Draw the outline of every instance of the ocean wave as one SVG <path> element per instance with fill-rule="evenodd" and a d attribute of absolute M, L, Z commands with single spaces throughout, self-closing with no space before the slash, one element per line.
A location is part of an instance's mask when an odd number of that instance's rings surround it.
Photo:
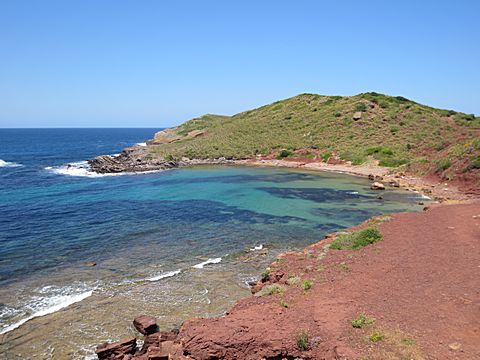
<path fill-rule="evenodd" d="M 218 258 L 210 258 L 207 260 L 201 263 L 194 265 L 193 268 L 200 269 L 204 268 L 205 265 L 221 263 L 222 259 L 221 257 Z"/>
<path fill-rule="evenodd" d="M 146 142 L 139 142 L 141 143 L 137 143 L 134 145 L 141 146 L 147 146 Z"/>
<path fill-rule="evenodd" d="M 90 166 L 87 161 L 82 161 L 78 162 L 75 162 L 60 166 L 53 166 L 45 167 L 44 169 L 52 173 L 60 175 L 80 177 L 89 177 L 91 178 L 117 176 L 149 174 L 164 171 L 162 170 L 154 170 L 139 172 L 132 172 L 110 173 L 99 173 L 92 171 Z M 114 157 L 119 155 L 118 153 L 113 155 L 108 155 Z"/>
<path fill-rule="evenodd" d="M 3 327 L 0 331 L 0 335 L 11 331 L 19 327 L 32 319 L 44 316 L 56 312 L 73 304 L 81 301 L 89 297 L 93 294 L 93 290 L 89 290 L 80 293 L 58 294 L 50 296 L 33 298 L 31 302 L 25 306 L 30 310 L 30 315 L 9 325 Z M 67 292 L 71 291 L 68 287 Z M 12 309 L 12 312 L 17 311 Z"/>
<path fill-rule="evenodd" d="M 148 281 L 154 282 L 165 278 L 172 277 L 181 273 L 181 270 L 174 270 L 176 271 L 172 271 L 164 273 L 159 274 L 146 279 Z"/>
<path fill-rule="evenodd" d="M 24 165 L 18 163 L 12 162 L 8 162 L 1 159 L 0 160 L 0 167 L 20 167 Z"/>
<path fill-rule="evenodd" d="M 259 244 L 261 245 L 255 246 L 252 248 L 250 248 L 250 251 L 255 251 L 262 250 L 263 248 L 263 244 Z"/>

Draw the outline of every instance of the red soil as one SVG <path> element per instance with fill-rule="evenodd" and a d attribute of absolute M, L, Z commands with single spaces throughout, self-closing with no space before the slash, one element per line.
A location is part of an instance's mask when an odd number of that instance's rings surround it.
<path fill-rule="evenodd" d="M 480 359 L 480 202 L 468 204 L 438 206 L 422 213 L 404 213 L 394 215 L 392 220 L 380 224 L 383 240 L 359 250 L 328 250 L 324 256 L 326 240 L 311 246 L 302 253 L 290 253 L 273 265 L 268 283 L 278 283 L 286 289 L 284 293 L 244 299 L 238 302 L 226 317 L 211 319 L 192 319 L 183 324 L 179 335 L 185 355 L 197 359 L 348 359 Z M 358 330 L 352 326 L 350 321 L 362 313 L 376 321 Z M 303 351 L 297 347 L 297 337 L 303 331 L 308 334 L 309 350 Z M 296 285 L 286 284 L 289 275 L 297 276 L 302 280 Z M 306 278 L 314 282 L 310 290 L 303 290 L 300 285 Z M 374 343 L 368 337 L 376 331 L 384 337 Z"/>

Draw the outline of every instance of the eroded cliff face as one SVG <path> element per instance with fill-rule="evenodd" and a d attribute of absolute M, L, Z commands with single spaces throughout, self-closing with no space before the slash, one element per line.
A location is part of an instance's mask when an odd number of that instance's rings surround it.
<path fill-rule="evenodd" d="M 197 165 L 203 165 L 224 164 L 233 163 L 235 159 L 226 159 L 222 157 L 214 159 L 192 159 L 184 157 L 178 160 L 174 160 L 166 159 L 160 156 L 152 155 L 151 150 L 152 146 L 136 146 L 124 149 L 118 156 L 104 155 L 98 156 L 88 161 L 92 171 L 102 174 L 109 173 L 136 172 L 141 172 L 158 171 Z"/>
<path fill-rule="evenodd" d="M 109 173 L 132 172 L 141 172 L 161 170 L 175 168 L 181 166 L 180 162 L 166 160 L 162 158 L 154 158 L 149 155 L 148 147 L 138 146 L 123 149 L 122 153 L 117 156 L 104 155 L 95 157 L 94 159 L 88 161 L 92 171 L 99 173 Z"/>

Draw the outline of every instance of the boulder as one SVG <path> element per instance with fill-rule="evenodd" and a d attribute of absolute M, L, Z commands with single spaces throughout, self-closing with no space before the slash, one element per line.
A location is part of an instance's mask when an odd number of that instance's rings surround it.
<path fill-rule="evenodd" d="M 134 327 L 142 334 L 144 335 L 148 335 L 153 334 L 159 331 L 159 328 L 156 322 L 156 318 L 151 316 L 146 315 L 143 315 L 136 317 L 133 322 Z"/>
<path fill-rule="evenodd" d="M 362 112 L 358 111 L 356 112 L 355 112 L 353 116 L 353 120 L 358 121 L 356 120 L 360 120 L 362 116 Z"/>
<path fill-rule="evenodd" d="M 397 187 L 397 189 L 400 185 L 398 181 L 392 180 L 389 182 L 389 185 L 393 187 Z"/>
<path fill-rule="evenodd" d="M 105 343 L 98 346 L 95 351 L 99 360 L 119 360 L 134 354 L 136 350 L 136 338 L 132 337 L 117 342 L 111 343 Z"/>
<path fill-rule="evenodd" d="M 385 190 L 385 185 L 383 183 L 379 182 L 373 182 L 370 187 L 373 190 Z"/>

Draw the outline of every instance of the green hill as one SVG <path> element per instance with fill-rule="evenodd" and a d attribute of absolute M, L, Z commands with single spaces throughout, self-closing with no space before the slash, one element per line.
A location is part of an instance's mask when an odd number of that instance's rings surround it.
<path fill-rule="evenodd" d="M 187 121 L 181 125 L 156 134 L 155 139 L 149 142 L 151 157 L 162 157 L 168 159 L 175 159 L 183 157 L 196 158 L 248 158 L 260 155 L 275 155 L 281 157 L 314 157 L 326 159 L 334 152 L 342 159 L 358 164 L 368 161 L 378 160 L 380 165 L 394 167 L 403 166 L 417 172 L 441 172 L 448 177 L 449 169 L 455 166 L 451 173 L 476 171 L 480 166 L 480 118 L 451 110 L 442 110 L 423 105 L 399 96 L 395 97 L 370 92 L 352 96 L 324 96 L 312 94 L 303 94 L 231 116 L 207 115 Z"/>

